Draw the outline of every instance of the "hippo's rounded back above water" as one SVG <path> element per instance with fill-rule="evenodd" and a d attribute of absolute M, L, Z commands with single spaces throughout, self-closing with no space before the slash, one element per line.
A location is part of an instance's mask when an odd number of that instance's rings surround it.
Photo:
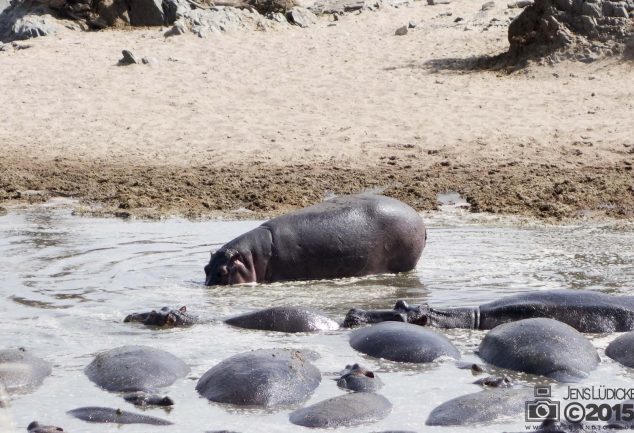
<path fill-rule="evenodd" d="M 154 348 L 143 346 L 123 346 L 99 354 L 84 370 L 89 379 L 104 389 L 114 392 L 143 391 L 171 385 L 178 379 L 189 373 L 189 367 L 181 360 L 170 353 Z"/>
<path fill-rule="evenodd" d="M 574 382 L 584 378 L 598 365 L 599 359 L 598 353 L 589 340 L 569 325 L 552 319 L 542 318 L 533 318 L 500 325 L 492 330 L 485 336 L 478 349 L 478 355 L 487 362 L 499 367 L 532 374 L 542 375 L 563 382 Z"/>
<path fill-rule="evenodd" d="M 9 394 L 21 392 L 26 392 L 31 391 L 40 386 L 46 377 L 51 374 L 51 367 L 49 363 L 32 355 L 24 349 L 12 349 L 0 350 L 0 387 L 4 387 Z"/>
<path fill-rule="evenodd" d="M 406 272 L 414 268 L 425 246 L 426 230 L 420 215 L 409 206 L 395 199 L 371 194 L 341 196 L 295 212 L 275 218 L 225 244 L 212 257 L 205 269 L 207 286 L 246 283 L 339 278 L 377 274 Z"/>

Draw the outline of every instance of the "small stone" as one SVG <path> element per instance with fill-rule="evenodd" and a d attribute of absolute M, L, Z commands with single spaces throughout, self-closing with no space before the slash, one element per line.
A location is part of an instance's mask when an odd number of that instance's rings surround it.
<path fill-rule="evenodd" d="M 287 14 L 287 18 L 289 22 L 303 28 L 309 27 L 317 23 L 317 18 L 315 14 L 309 10 L 304 8 L 298 7 L 293 7 Z"/>
<path fill-rule="evenodd" d="M 271 13 L 267 15 L 267 18 L 275 22 L 287 24 L 288 22 L 284 14 L 278 12 L 276 13 Z"/>
<path fill-rule="evenodd" d="M 408 27 L 407 26 L 404 26 L 400 27 L 395 31 L 395 35 L 400 36 L 402 36 L 407 35 L 408 31 Z"/>
<path fill-rule="evenodd" d="M 428 5 L 434 5 L 445 4 L 449 4 L 453 1 L 451 0 L 427 0 Z"/>
<path fill-rule="evenodd" d="M 454 20 L 455 24 L 456 23 L 460 22 L 464 20 L 462 17 L 456 17 Z"/>
<path fill-rule="evenodd" d="M 164 33 L 164 37 L 169 37 L 181 35 L 186 33 L 187 31 L 187 27 L 181 22 L 175 22 L 173 26 Z"/>
<path fill-rule="evenodd" d="M 410 20 L 408 24 L 408 28 L 413 29 L 417 27 L 417 23 L 415 21 L 411 20 Z"/>
<path fill-rule="evenodd" d="M 209 34 L 208 29 L 203 26 L 200 25 L 192 27 L 192 32 L 200 38 L 207 38 Z"/>
<path fill-rule="evenodd" d="M 158 64 L 158 60 L 156 58 L 152 57 L 143 57 L 141 60 L 143 64 L 150 65 L 150 66 Z"/>
<path fill-rule="evenodd" d="M 481 6 L 481 10 L 484 11 L 490 10 L 494 8 L 495 6 L 495 2 L 493 1 L 488 1 Z"/>
<path fill-rule="evenodd" d="M 122 53 L 123 57 L 119 60 L 118 65 L 122 66 L 141 63 L 137 57 L 136 58 L 135 54 L 128 50 L 123 50 Z"/>

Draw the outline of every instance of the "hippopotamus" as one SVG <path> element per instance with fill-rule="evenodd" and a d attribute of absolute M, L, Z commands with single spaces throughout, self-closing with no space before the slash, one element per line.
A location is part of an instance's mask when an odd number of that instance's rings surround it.
<path fill-rule="evenodd" d="M 433 409 L 426 420 L 426 425 L 433 426 L 460 426 L 495 422 L 500 417 L 524 413 L 526 402 L 533 399 L 533 392 L 526 389 L 497 389 L 493 390 L 486 390 L 457 397 L 442 404 Z"/>
<path fill-rule="evenodd" d="M 174 405 L 174 401 L 170 397 L 166 396 L 162 396 L 148 393 L 143 391 L 135 391 L 137 392 L 128 393 L 123 396 L 124 400 L 137 406 L 143 407 L 150 406 L 160 406 L 165 407 Z"/>
<path fill-rule="evenodd" d="M 381 380 L 375 373 L 356 363 L 352 365 L 347 365 L 342 373 L 341 377 L 337 379 L 337 385 L 341 388 L 357 392 L 374 392 L 378 390 L 383 386 L 383 382 Z"/>
<path fill-rule="evenodd" d="M 52 433 L 65 432 L 62 428 L 56 426 L 48 425 L 42 425 L 36 421 L 32 421 L 27 427 L 27 433 Z"/>
<path fill-rule="evenodd" d="M 480 344 L 477 354 L 485 361 L 498 367 L 527 373 L 545 376 L 561 382 L 574 382 L 587 377 L 588 373 L 598 365 L 599 359 L 598 353 L 589 340 L 569 325 L 552 319 L 542 318 L 534 318 L 503 324 L 489 331 Z"/>
<path fill-rule="evenodd" d="M 292 333 L 337 330 L 340 324 L 318 312 L 306 308 L 282 306 L 269 308 L 236 316 L 225 320 L 226 324 L 242 328 Z"/>
<path fill-rule="evenodd" d="M 188 315 L 186 306 L 183 306 L 178 309 L 173 309 L 166 306 L 158 310 L 154 310 L 144 313 L 133 313 L 125 317 L 124 323 L 133 322 L 137 322 L 142 323 L 147 326 L 166 327 L 184 327 L 193 325 L 196 321 L 196 317 L 189 314 Z"/>
<path fill-rule="evenodd" d="M 299 409 L 291 413 L 289 417 L 290 421 L 294 424 L 306 427 L 315 428 L 328 428 L 349 427 L 378 421 L 386 417 L 390 412 L 392 408 L 392 404 L 384 397 L 380 395 L 372 393 L 353 393 L 339 396 L 325 400 L 304 408 Z"/>
<path fill-rule="evenodd" d="M 424 363 L 431 362 L 442 356 L 446 356 L 459 359 L 461 354 L 456 347 L 444 336 L 438 333 L 412 324 L 395 322 L 385 322 L 353 331 L 350 338 L 350 344 L 354 349 L 371 356 L 399 362 Z"/>
<path fill-rule="evenodd" d="M 173 424 L 172 422 L 159 418 L 110 408 L 102 407 L 83 407 L 66 412 L 70 415 L 81 420 L 94 423 L 134 424 L 167 425 Z"/>
<path fill-rule="evenodd" d="M 514 384 L 508 376 L 488 376 L 477 380 L 473 382 L 474 384 L 484 386 L 482 387 L 497 388 L 508 388 Z"/>
<path fill-rule="evenodd" d="M 27 392 L 34 390 L 41 385 L 45 378 L 51 374 L 51 365 L 46 361 L 32 355 L 23 348 L 11 349 L 0 350 L 0 387 L 4 386 L 8 394 Z"/>
<path fill-rule="evenodd" d="M 272 219 L 227 243 L 212 255 L 209 263 L 205 268 L 206 286 L 248 283 L 342 278 L 385 273 L 397 273 L 411 271 L 418 262 L 426 242 L 426 230 L 421 217 L 415 210 L 400 201 L 379 195 L 360 194 L 358 195 L 340 196 L 301 210 Z"/>
<path fill-rule="evenodd" d="M 299 403 L 307 399 L 321 382 L 321 375 L 319 371 L 309 360 L 315 358 L 314 353 L 294 350 L 270 349 L 252 351 L 235 355 L 221 362 L 209 370 L 201 377 L 196 386 L 196 390 L 210 401 L 237 405 L 269 407 Z"/>
<path fill-rule="evenodd" d="M 567 324 L 579 331 L 588 333 L 621 332 L 634 330 L 634 296 L 614 296 L 592 291 L 568 290 L 558 290 L 531 292 L 513 295 L 475 307 L 437 309 L 427 305 L 411 306 L 404 301 L 398 301 L 393 310 L 371 310 L 351 309 L 344 322 L 344 326 L 349 327 L 384 321 L 401 321 L 426 326 L 445 328 L 492 329 L 501 324 L 524 319 L 541 317 L 554 319 Z"/>
<path fill-rule="evenodd" d="M 102 388 L 108 391 L 117 392 L 145 391 L 168 386 L 189 373 L 189 367 L 181 360 L 170 353 L 154 348 L 143 346 L 123 346 L 99 354 L 86 368 L 85 372 L 89 379 Z"/>
<path fill-rule="evenodd" d="M 634 332 L 629 332 L 620 336 L 611 342 L 607 347 L 605 351 L 607 356 L 626 366 L 631 368 L 634 367 Z"/>

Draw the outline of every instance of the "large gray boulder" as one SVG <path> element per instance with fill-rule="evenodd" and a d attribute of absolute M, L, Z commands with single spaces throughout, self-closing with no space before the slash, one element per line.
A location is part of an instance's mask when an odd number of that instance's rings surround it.
<path fill-rule="evenodd" d="M 131 26 L 162 26 L 165 22 L 165 15 L 163 9 L 162 0 L 129 0 L 128 7 L 128 14 Z"/>

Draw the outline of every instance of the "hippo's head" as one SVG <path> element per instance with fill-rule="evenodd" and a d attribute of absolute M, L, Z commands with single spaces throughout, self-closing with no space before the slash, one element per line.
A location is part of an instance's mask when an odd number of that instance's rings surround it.
<path fill-rule="evenodd" d="M 337 385 L 341 388 L 359 392 L 373 392 L 379 389 L 383 384 L 381 380 L 371 371 L 355 363 L 354 365 L 347 365 L 340 378 L 336 379 Z"/>
<path fill-rule="evenodd" d="M 185 311 L 187 307 L 183 306 L 179 309 L 173 309 L 169 307 L 164 307 L 157 311 L 153 310 L 145 313 L 134 313 L 127 316 L 124 320 L 124 322 L 139 322 L 149 326 L 185 326 L 192 325 L 196 319 Z"/>
<path fill-rule="evenodd" d="M 205 283 L 207 286 L 241 284 L 255 281 L 254 274 L 252 270 L 248 268 L 250 262 L 241 254 L 236 249 L 221 249 L 211 255 L 210 263 L 204 267 L 206 278 Z"/>
<path fill-rule="evenodd" d="M 344 320 L 343 327 L 352 327 L 388 321 L 394 321 L 418 324 L 419 325 L 425 325 L 427 321 L 427 313 L 428 309 L 427 305 L 411 306 L 402 300 L 398 300 L 393 309 L 377 310 L 365 310 L 353 308 L 347 314 Z"/>

